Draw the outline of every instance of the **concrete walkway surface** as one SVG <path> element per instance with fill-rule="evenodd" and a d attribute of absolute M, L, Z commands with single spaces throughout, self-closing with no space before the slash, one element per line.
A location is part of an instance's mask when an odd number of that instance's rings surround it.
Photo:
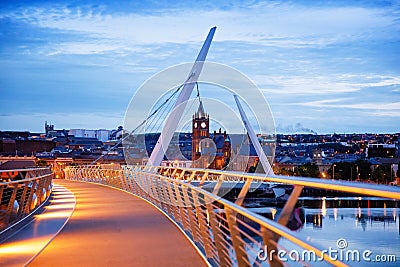
<path fill-rule="evenodd" d="M 76 201 L 76 206 L 71 218 L 62 230 L 44 250 L 31 262 L 29 266 L 163 266 L 206 266 L 205 262 L 192 245 L 174 224 L 157 209 L 145 201 L 131 194 L 105 186 L 62 180 L 54 180 L 54 183 L 65 187 L 75 195 Z"/>

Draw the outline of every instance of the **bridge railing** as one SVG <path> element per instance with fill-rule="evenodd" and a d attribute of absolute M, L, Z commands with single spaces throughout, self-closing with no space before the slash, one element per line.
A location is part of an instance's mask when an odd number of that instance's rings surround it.
<path fill-rule="evenodd" d="M 50 196 L 52 188 L 51 184 L 53 176 L 50 168 L 31 168 L 27 169 L 0 170 L 1 179 L 0 180 L 0 197 L 1 201 L 0 206 L 0 233 L 4 232 L 8 228 L 21 220 L 27 216 Z"/>
<path fill-rule="evenodd" d="M 165 176 L 175 179 L 183 180 L 189 182 L 196 181 L 200 183 L 200 185 L 206 181 L 237 181 L 248 181 L 250 180 L 255 183 L 269 182 L 310 187 L 329 190 L 333 190 L 350 193 L 400 200 L 400 191 L 399 187 L 374 184 L 370 183 L 356 182 L 352 182 L 340 180 L 324 179 L 319 178 L 303 177 L 287 176 L 277 175 L 265 176 L 265 174 L 221 171 L 217 170 L 184 168 L 168 166 L 139 166 L 136 167 L 148 172 L 154 172 L 161 173 Z"/>
<path fill-rule="evenodd" d="M 125 166 L 121 169 L 105 167 L 98 165 L 85 167 L 68 167 L 65 171 L 67 179 L 98 183 L 113 186 L 133 193 L 151 202 L 165 212 L 171 219 L 175 221 L 200 250 L 212 266 L 282 266 L 286 264 L 278 254 L 278 250 L 288 253 L 295 248 L 299 253 L 295 262 L 290 262 L 302 266 L 313 265 L 312 262 L 324 261 L 335 266 L 348 266 L 331 257 L 321 248 L 300 237 L 297 233 L 290 230 L 280 220 L 274 221 L 217 196 L 218 190 L 214 190 L 214 194 L 201 188 L 202 184 L 211 180 L 220 181 L 240 181 L 277 182 L 291 184 L 300 189 L 304 186 L 329 189 L 391 198 L 400 200 L 400 189 L 393 187 L 383 186 L 308 178 L 304 178 L 276 176 L 267 177 L 259 174 L 247 174 L 209 170 L 187 169 L 167 167 Z M 283 236 L 290 245 L 285 247 L 278 241 Z M 217 182 L 214 187 L 219 187 Z"/>

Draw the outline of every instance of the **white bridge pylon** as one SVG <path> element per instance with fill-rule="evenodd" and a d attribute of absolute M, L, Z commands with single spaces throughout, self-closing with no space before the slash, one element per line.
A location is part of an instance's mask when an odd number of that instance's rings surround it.
<path fill-rule="evenodd" d="M 172 138 L 175 131 L 186 107 L 187 102 L 189 99 L 195 85 L 198 79 L 202 69 L 212 40 L 216 29 L 216 27 L 211 28 L 194 64 L 184 85 L 170 114 L 167 119 L 160 136 L 151 154 L 147 165 L 158 166 L 160 165 L 163 158 Z"/>
<path fill-rule="evenodd" d="M 168 117 L 155 146 L 151 154 L 147 163 L 148 166 L 160 166 L 161 163 L 183 114 L 194 87 L 197 82 L 202 69 L 216 29 L 216 27 L 211 28 L 203 45 L 184 84 L 171 112 Z M 233 96 L 237 106 L 243 123 L 247 131 L 251 141 L 255 149 L 260 162 L 264 170 L 267 175 L 274 175 L 273 171 L 267 157 L 264 152 L 252 127 L 239 101 L 238 97 L 235 93 Z"/>
<path fill-rule="evenodd" d="M 233 95 L 240 114 L 241 116 L 242 121 L 247 131 L 251 141 L 256 151 L 257 155 L 259 159 L 259 163 L 261 163 L 263 168 L 266 175 L 272 175 L 274 174 L 273 169 L 272 169 L 267 157 L 264 152 L 252 127 L 248 119 L 246 114 L 243 109 L 241 105 L 237 95 Z"/>

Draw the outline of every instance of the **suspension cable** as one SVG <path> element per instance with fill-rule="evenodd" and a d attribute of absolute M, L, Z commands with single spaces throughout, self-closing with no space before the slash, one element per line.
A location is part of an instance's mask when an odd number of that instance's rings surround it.
<path fill-rule="evenodd" d="M 99 156 L 99 157 L 89 164 L 89 166 L 94 164 L 98 161 L 106 156 L 110 152 L 117 148 L 123 141 L 134 133 L 140 128 L 149 120 L 155 115 L 156 115 L 159 110 L 168 103 L 171 98 L 174 97 L 177 92 L 182 89 L 182 88 L 185 84 L 185 83 L 181 85 L 180 85 L 171 96 L 167 99 L 156 109 L 147 117 L 135 128 L 127 135 L 124 137 L 122 134 L 121 140 L 120 140 L 113 146 L 106 151 L 108 152 Z"/>

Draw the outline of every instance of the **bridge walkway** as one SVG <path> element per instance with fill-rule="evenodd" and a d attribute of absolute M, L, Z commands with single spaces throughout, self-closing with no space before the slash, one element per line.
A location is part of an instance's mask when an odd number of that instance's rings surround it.
<path fill-rule="evenodd" d="M 72 191 L 76 198 L 76 207 L 68 223 L 46 248 L 28 265 L 31 266 L 159 266 L 206 266 L 203 259 L 175 225 L 157 209 L 145 201 L 131 194 L 108 187 L 99 185 L 61 180 L 54 180 L 54 183 L 61 185 Z"/>

